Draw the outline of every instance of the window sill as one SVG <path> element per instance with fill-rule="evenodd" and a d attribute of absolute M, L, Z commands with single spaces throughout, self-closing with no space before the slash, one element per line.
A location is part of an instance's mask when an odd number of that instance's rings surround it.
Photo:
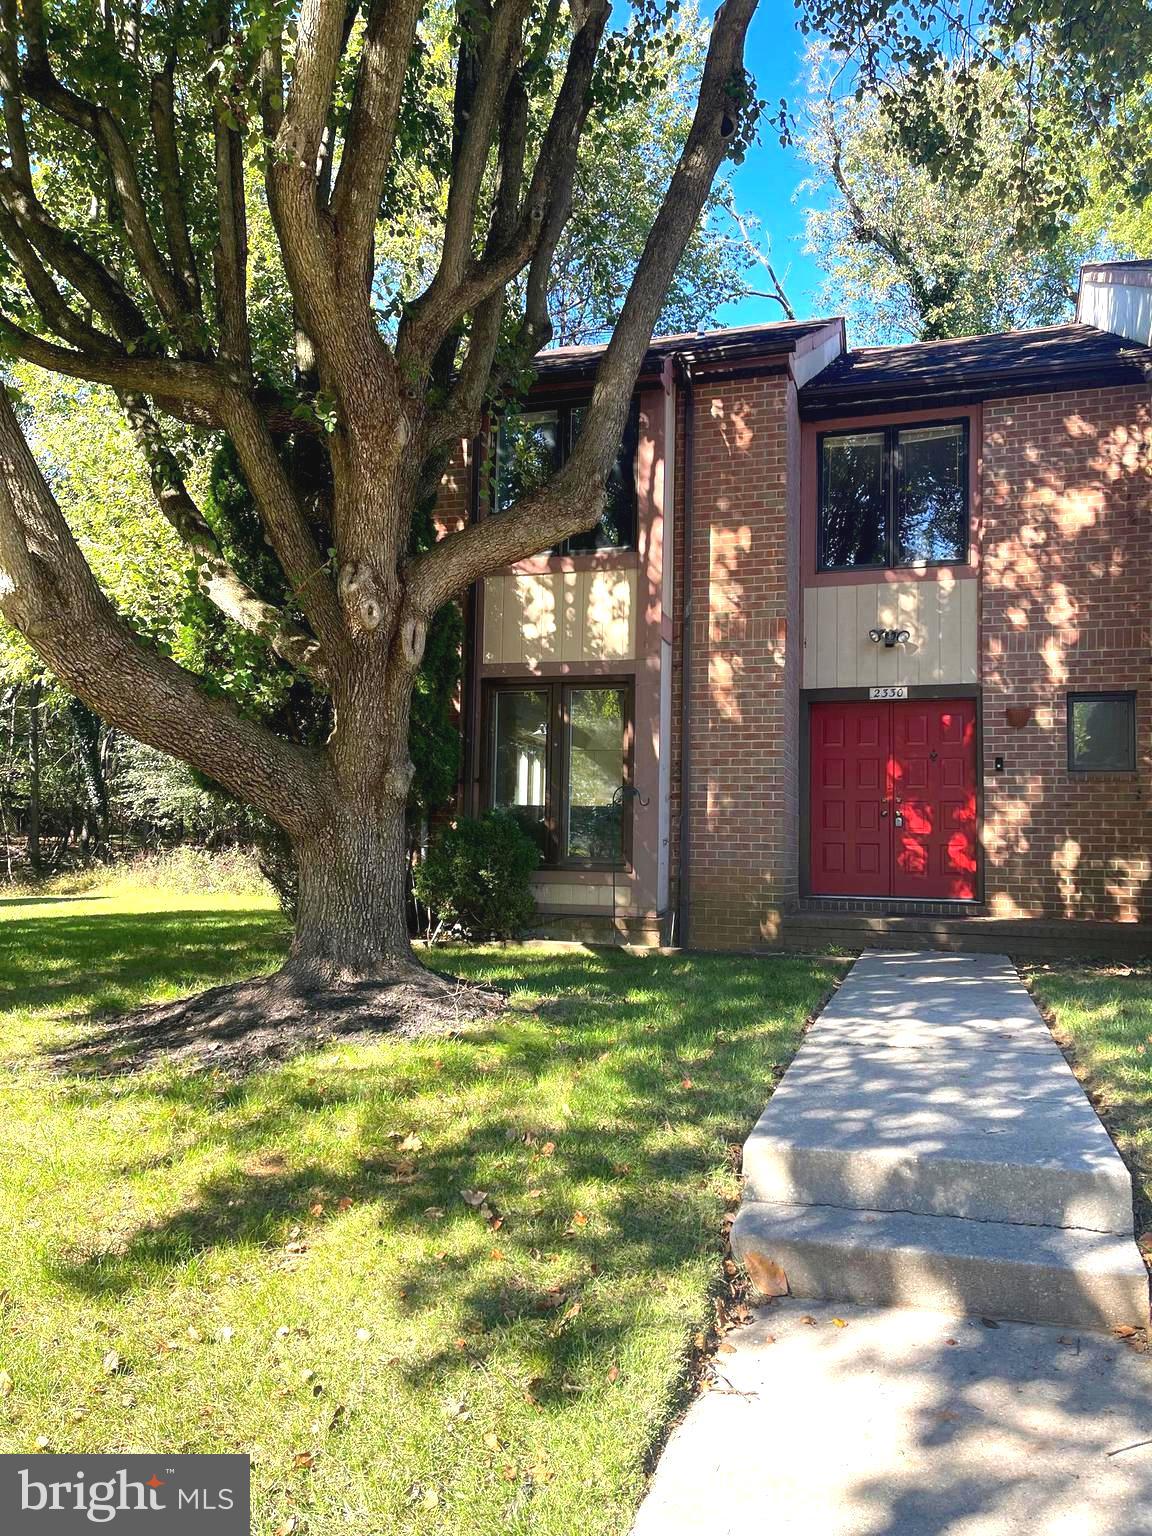
<path fill-rule="evenodd" d="M 949 585 L 956 581 L 976 579 L 979 574 L 978 566 L 970 560 L 951 564 L 936 564 L 928 566 L 890 567 L 855 567 L 840 569 L 810 571 L 804 578 L 806 586 L 866 585 L 912 583 L 931 583 Z"/>
<path fill-rule="evenodd" d="M 638 551 L 633 548 L 611 548 L 583 554 L 544 554 L 530 557 L 507 568 L 511 572 L 519 574 L 542 574 L 606 569 L 611 570 L 624 570 L 636 568 L 639 562 Z"/>

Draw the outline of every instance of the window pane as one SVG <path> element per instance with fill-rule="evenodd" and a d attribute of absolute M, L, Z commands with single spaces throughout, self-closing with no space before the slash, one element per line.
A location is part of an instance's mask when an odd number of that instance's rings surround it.
<path fill-rule="evenodd" d="M 580 553 L 608 547 L 631 548 L 635 543 L 636 499 L 635 484 L 635 463 L 638 428 L 636 413 L 631 411 L 619 452 L 607 481 L 604 512 L 598 525 L 593 529 L 568 539 L 566 549 L 572 553 Z M 585 407 L 573 407 L 570 413 L 570 441 L 574 443 L 579 434 L 586 411 Z"/>
<path fill-rule="evenodd" d="M 494 758 L 492 779 L 494 808 L 507 811 L 545 854 L 547 850 L 547 831 L 546 827 L 549 705 L 547 691 L 500 690 L 495 695 Z"/>
<path fill-rule="evenodd" d="M 831 436 L 823 439 L 821 497 L 821 566 L 833 569 L 886 564 L 886 511 L 884 481 L 884 433 L 877 432 Z"/>
<path fill-rule="evenodd" d="M 967 548 L 966 431 L 962 424 L 901 430 L 897 435 L 897 474 L 895 516 L 896 562 L 901 565 L 963 561 Z"/>
<path fill-rule="evenodd" d="M 621 789 L 625 774 L 624 693 L 618 688 L 569 689 L 567 693 L 569 722 L 568 801 L 565 818 L 567 858 L 600 863 L 621 863 L 623 858 Z"/>
<path fill-rule="evenodd" d="M 1069 700 L 1070 763 L 1077 770 L 1104 772 L 1122 772 L 1135 770 L 1134 735 L 1134 700 L 1130 698 L 1104 697 L 1077 697 Z"/>
<path fill-rule="evenodd" d="M 525 494 L 545 483 L 558 466 L 558 412 L 552 411 L 526 413 L 505 417 L 499 429 L 497 463 L 497 510 L 506 511 Z"/>

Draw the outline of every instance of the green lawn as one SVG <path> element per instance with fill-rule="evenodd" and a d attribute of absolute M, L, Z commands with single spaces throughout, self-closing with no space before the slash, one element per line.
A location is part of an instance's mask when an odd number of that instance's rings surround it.
<path fill-rule="evenodd" d="M 1053 1020 L 1057 1037 L 1068 1047 L 1077 1068 L 1135 1177 L 1138 1233 L 1152 1232 L 1152 968 L 1037 965 L 1026 971 L 1026 978 L 1039 1002 Z"/>
<path fill-rule="evenodd" d="M 690 1336 L 709 1318 L 722 1212 L 738 1191 L 727 1148 L 746 1134 L 808 1016 L 842 971 L 832 959 L 633 958 L 614 951 L 437 951 L 436 964 L 513 989 L 508 1015 L 455 1039 L 334 1045 L 238 1082 L 166 1068 L 131 1077 L 61 1077 L 50 1056 L 102 1012 L 269 968 L 286 940 L 281 917 L 259 898 L 192 898 L 120 891 L 50 899 L 0 897 L 0 1052 L 9 1076 L 0 1131 L 0 1450 L 244 1450 L 252 1456 L 257 1533 L 531 1532 L 533 1536 L 625 1532 L 648 1462 L 681 1398 Z"/>

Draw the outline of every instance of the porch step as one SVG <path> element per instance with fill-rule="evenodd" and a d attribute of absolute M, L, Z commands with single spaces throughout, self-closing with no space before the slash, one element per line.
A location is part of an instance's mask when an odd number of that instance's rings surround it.
<path fill-rule="evenodd" d="M 847 1210 L 834 1207 L 745 1200 L 733 1226 L 731 1238 L 734 1256 L 754 1273 L 766 1260 L 782 1268 L 793 1296 L 942 1310 L 1006 1320 L 1090 1328 L 1149 1325 L 1148 1273 L 1131 1236 L 898 1212 Z"/>
<path fill-rule="evenodd" d="M 743 1164 L 747 1200 L 839 1206 L 882 1212 L 904 1212 L 1132 1234 L 1131 1176 L 1085 1096 L 1046 1033 L 1038 1049 L 1019 1041 L 971 1055 L 947 1049 L 924 1050 L 808 1045 L 799 1052 L 746 1143 Z"/>
<path fill-rule="evenodd" d="M 1034 958 L 1136 959 L 1152 957 L 1152 924 L 1072 919 L 995 917 L 974 912 L 961 916 L 913 915 L 889 912 L 831 911 L 823 909 L 784 913 L 774 938 L 762 947 L 775 950 L 820 951 L 828 949 L 914 949 L 969 953 L 992 953 Z"/>

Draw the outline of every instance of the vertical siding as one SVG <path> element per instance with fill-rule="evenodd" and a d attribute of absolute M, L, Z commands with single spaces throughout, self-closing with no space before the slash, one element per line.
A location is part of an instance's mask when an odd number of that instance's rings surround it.
<path fill-rule="evenodd" d="M 828 584 L 804 590 L 804 687 L 809 688 L 850 688 L 883 685 L 973 684 L 978 677 L 976 581 L 937 581 Z M 909 642 L 889 649 L 868 639 L 872 627 L 909 629 Z"/>

